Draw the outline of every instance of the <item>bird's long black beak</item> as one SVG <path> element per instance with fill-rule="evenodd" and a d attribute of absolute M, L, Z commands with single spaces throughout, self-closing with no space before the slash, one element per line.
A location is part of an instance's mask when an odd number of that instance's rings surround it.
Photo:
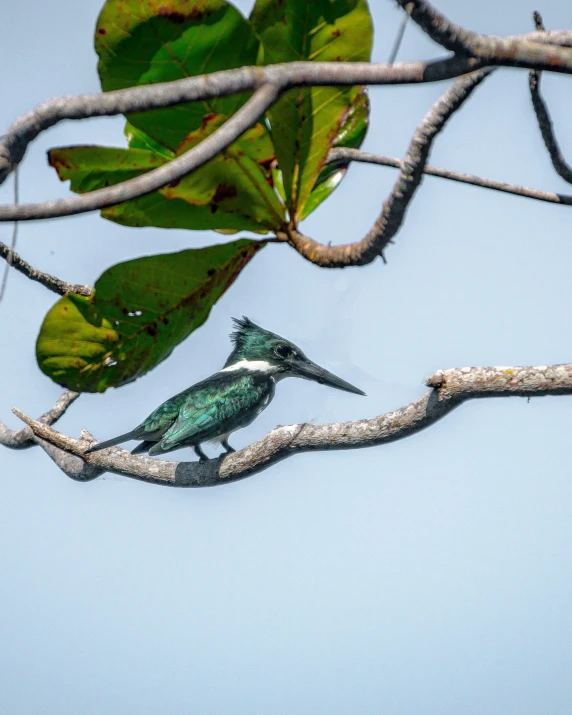
<path fill-rule="evenodd" d="M 314 363 L 306 358 L 302 359 L 295 359 L 290 361 L 292 372 L 298 376 L 313 381 L 348 392 L 360 395 L 365 395 L 366 393 Z"/>

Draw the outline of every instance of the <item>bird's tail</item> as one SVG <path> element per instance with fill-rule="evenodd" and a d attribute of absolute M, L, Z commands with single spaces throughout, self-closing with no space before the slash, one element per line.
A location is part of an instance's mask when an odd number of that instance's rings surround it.
<path fill-rule="evenodd" d="M 134 455 L 140 454 L 146 452 L 148 452 L 151 447 L 157 442 L 155 441 L 143 441 L 132 450 L 131 449 L 131 454 Z"/>
<path fill-rule="evenodd" d="M 97 443 L 88 448 L 83 454 L 86 454 L 104 449 L 121 443 L 132 439 L 136 439 L 133 431 L 118 436 L 109 440 Z"/>

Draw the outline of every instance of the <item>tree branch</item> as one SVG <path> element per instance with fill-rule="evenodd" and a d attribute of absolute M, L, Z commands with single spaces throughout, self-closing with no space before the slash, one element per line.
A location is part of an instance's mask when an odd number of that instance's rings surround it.
<path fill-rule="evenodd" d="M 319 425 L 303 424 L 278 427 L 245 449 L 204 462 L 173 462 L 135 455 L 116 447 L 83 456 L 84 451 L 92 442 L 91 436 L 83 431 L 79 441 L 60 433 L 14 408 L 14 413 L 32 429 L 38 444 L 48 451 L 49 444 L 52 448 L 50 455 L 66 473 L 75 478 L 85 479 L 106 471 L 153 483 L 174 486 L 214 486 L 251 476 L 288 457 L 302 452 L 361 448 L 381 445 L 411 436 L 435 423 L 465 401 L 482 398 L 519 396 L 526 397 L 572 394 L 572 363 L 545 367 L 478 367 L 441 370 L 428 378 L 425 383 L 432 389 L 415 401 L 397 410 L 371 419 Z"/>
<path fill-rule="evenodd" d="M 9 265 L 32 280 L 37 281 L 50 290 L 60 295 L 64 295 L 67 293 L 74 293 L 86 296 L 93 294 L 93 288 L 84 285 L 68 283 L 54 276 L 35 269 L 4 243 L 0 242 L 0 256 L 8 261 Z"/>
<path fill-rule="evenodd" d="M 255 95 L 242 109 L 214 134 L 183 156 L 144 175 L 113 186 L 70 199 L 18 206 L 12 205 L 0 206 L 0 221 L 27 220 L 51 218 L 104 208 L 150 193 L 201 166 L 240 135 L 240 119 L 250 116 L 250 124 L 254 123 L 282 92 L 295 87 L 312 86 L 367 84 L 375 85 L 432 82 L 460 76 L 488 64 L 514 66 L 515 62 L 501 54 L 497 56 L 469 57 L 462 54 L 435 60 L 396 64 L 295 62 L 261 67 L 246 67 L 168 82 L 124 89 L 101 94 L 59 98 L 46 102 L 17 120 L 0 140 L 0 185 L 22 159 L 29 143 L 42 131 L 65 119 L 79 119 L 144 111 L 243 92 L 255 91 Z M 563 31 L 554 33 L 533 33 L 515 38 L 497 39 L 501 43 L 521 43 L 523 47 L 536 47 L 538 57 L 532 56 L 517 66 L 572 73 L 572 33 Z M 464 30 L 451 23 L 425 3 L 418 0 L 410 4 L 417 21 L 431 36 L 439 37 L 444 46 L 463 49 L 472 38 L 485 37 Z M 455 32 L 463 34 L 464 42 L 454 40 Z M 409 3 L 397 1 L 409 11 Z"/>
<path fill-rule="evenodd" d="M 260 67 L 245 67 L 168 82 L 135 87 L 105 93 L 56 98 L 43 103 L 17 120 L 0 140 L 0 185 L 22 159 L 28 145 L 43 131 L 64 120 L 74 120 L 138 112 L 239 93 L 256 91 L 266 85 L 274 86 L 280 92 L 294 87 L 362 84 L 385 85 L 433 82 L 453 78 L 479 67 L 479 62 L 463 57 L 446 57 L 442 59 L 393 64 L 316 62 L 297 62 Z"/>
<path fill-rule="evenodd" d="M 282 92 L 295 87 L 362 84 L 375 85 L 409 84 L 433 82 L 454 78 L 484 66 L 481 60 L 464 56 L 455 56 L 430 60 L 392 64 L 341 62 L 296 62 L 260 67 L 245 67 L 168 82 L 135 87 L 98 94 L 61 97 L 46 101 L 15 121 L 4 136 L 0 137 L 0 185 L 22 159 L 29 144 L 42 132 L 63 120 L 74 120 L 138 112 L 174 106 L 179 104 L 257 90 L 266 85 L 272 85 Z M 552 53 L 565 52 L 567 47 L 572 47 L 572 32 L 561 31 L 545 33 L 533 33 L 506 40 L 523 42 L 534 40 L 534 45 L 547 44 Z M 545 69 L 572 73 L 572 60 L 568 63 L 547 67 L 534 61 L 525 65 L 531 69 Z M 497 64 L 513 65 L 498 58 Z M 399 3 L 407 9 L 407 2 Z M 417 18 L 420 12 L 418 7 L 416 11 Z M 0 220 L 14 220 L 4 217 Z"/>
<path fill-rule="evenodd" d="M 385 201 L 380 215 L 367 235 L 359 241 L 353 243 L 335 246 L 326 246 L 295 231 L 291 231 L 284 237 L 304 258 L 321 267 L 334 268 L 364 265 L 369 263 L 379 256 L 401 227 L 408 207 L 423 177 L 425 167 L 433 142 L 454 112 L 458 110 L 473 91 L 493 70 L 488 69 L 474 72 L 457 79 L 454 83 L 434 105 L 418 126 L 414 134 L 402 165 L 400 174 L 389 196 Z"/>
<path fill-rule="evenodd" d="M 483 178 L 473 175 L 426 165 L 423 169 L 423 173 L 441 178 L 524 197 L 546 202 L 564 205 L 572 205 L 572 196 L 539 190 L 490 179 Z M 396 168 L 403 170 L 404 162 L 396 158 L 373 154 L 356 149 L 339 147 L 332 149 L 327 156 L 327 163 L 339 161 L 369 163 Z"/>
<path fill-rule="evenodd" d="M 14 449 L 25 449 L 34 445 L 34 434 L 30 427 L 26 427 L 19 430 L 12 430 L 8 428 L 0 420 L 0 445 Z M 41 416 L 37 421 L 39 424 L 48 425 L 54 424 L 66 411 L 73 402 L 79 397 L 79 393 L 66 390 L 50 410 Z"/>
<path fill-rule="evenodd" d="M 538 123 L 541 134 L 555 170 L 567 183 L 572 183 L 572 169 L 565 159 L 561 151 L 556 138 L 549 112 L 540 92 L 540 72 L 534 70 L 529 73 L 529 86 L 532 103 Z M 538 31 L 544 32 L 544 28 L 540 14 L 537 12 L 534 13 L 534 20 Z"/>
<path fill-rule="evenodd" d="M 263 85 L 255 93 L 240 109 L 217 130 L 199 144 L 172 161 L 142 175 L 118 184 L 67 199 L 43 202 L 38 204 L 26 204 L 0 207 L 0 221 L 13 220 L 29 220 L 53 218 L 72 215 L 109 207 L 150 193 L 176 180 L 202 166 L 219 153 L 225 149 L 262 116 L 278 97 L 280 91 L 273 85 Z"/>
<path fill-rule="evenodd" d="M 83 482 L 92 480 L 104 474 L 106 470 L 90 465 L 82 460 L 33 434 L 33 439 L 34 443 L 42 447 L 55 464 L 63 471 L 65 475 L 74 480 Z M 93 439 L 88 432 L 82 431 L 81 437 Z"/>
<path fill-rule="evenodd" d="M 560 32 L 551 37 L 543 32 L 506 38 L 477 34 L 452 22 L 425 0 L 396 0 L 397 4 L 409 12 L 413 21 L 439 45 L 459 55 L 470 56 L 488 65 L 505 66 L 569 73 L 572 66 L 572 51 L 566 38 L 562 47 L 556 46 L 557 39 L 563 39 Z M 409 11 L 409 5 L 414 6 Z"/>

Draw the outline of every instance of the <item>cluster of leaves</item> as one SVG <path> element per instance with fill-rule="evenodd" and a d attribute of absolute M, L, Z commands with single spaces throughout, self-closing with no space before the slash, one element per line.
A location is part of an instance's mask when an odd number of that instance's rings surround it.
<path fill-rule="evenodd" d="M 360 146 L 367 128 L 369 107 L 366 90 L 361 87 L 316 87 L 290 90 L 269 110 L 268 115 L 218 156 L 188 176 L 149 195 L 101 211 L 104 218 L 127 226 L 217 230 L 225 234 L 245 230 L 260 234 L 275 233 L 300 222 L 331 194 L 346 172 L 347 164 L 324 164 L 332 146 Z M 366 0 L 257 0 L 249 19 L 223 0 L 107 0 L 96 26 L 95 39 L 100 80 L 104 91 L 171 80 L 237 67 L 295 61 L 367 61 L 370 57 L 373 30 Z M 158 255 L 119 264 L 106 271 L 96 283 L 93 297 L 65 296 L 48 312 L 37 341 L 39 367 L 57 382 L 77 391 L 99 391 L 131 381 L 163 360 L 176 345 L 207 319 L 210 309 L 250 259 L 265 243 L 261 241 L 240 241 L 168 255 Z M 118 183 L 161 166 L 195 146 L 219 128 L 250 97 L 246 93 L 128 115 L 126 119 L 127 148 L 80 146 L 52 149 L 48 159 L 62 180 L 70 180 L 72 191 L 82 193 Z"/>

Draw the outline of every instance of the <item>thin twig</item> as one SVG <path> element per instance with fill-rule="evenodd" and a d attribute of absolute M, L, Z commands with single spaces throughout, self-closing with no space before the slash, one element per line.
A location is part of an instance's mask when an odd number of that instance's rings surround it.
<path fill-rule="evenodd" d="M 54 447 L 50 455 L 67 473 L 71 470 L 79 478 L 92 478 L 82 471 L 82 460 L 93 469 L 111 472 L 153 483 L 172 486 L 215 486 L 251 476 L 286 458 L 301 452 L 348 449 L 377 446 L 408 437 L 434 424 L 465 401 L 481 398 L 518 396 L 529 397 L 572 394 L 572 364 L 545 367 L 483 367 L 461 368 L 439 371 L 427 379 L 426 384 L 432 389 L 415 401 L 399 409 L 381 416 L 350 422 L 323 424 L 303 424 L 278 427 L 250 446 L 237 452 L 203 462 L 172 462 L 135 455 L 116 447 L 84 455 L 84 451 L 94 440 L 85 431 L 79 440 L 66 436 L 14 409 L 14 413 L 30 426 L 42 447 L 46 442 Z"/>
<path fill-rule="evenodd" d="M 480 177 L 475 175 L 444 169 L 428 165 L 422 170 L 425 174 L 458 182 L 550 203 L 565 205 L 572 205 L 572 196 L 539 190 L 509 183 Z M 327 157 L 327 162 L 343 161 L 347 162 L 356 161 L 362 163 L 369 163 L 396 168 L 403 170 L 404 162 L 396 158 L 372 154 L 358 149 L 344 148 L 332 148 Z"/>
<path fill-rule="evenodd" d="M 292 229 L 285 238 L 302 256 L 313 263 L 322 267 L 335 268 L 364 265 L 371 262 L 380 255 L 401 227 L 408 207 L 421 181 L 433 142 L 444 127 L 447 121 L 463 104 L 470 96 L 474 90 L 493 70 L 488 69 L 471 73 L 457 79 L 454 83 L 434 105 L 418 126 L 413 136 L 399 175 L 389 196 L 385 201 L 380 215 L 367 235 L 359 241 L 353 243 L 335 246 L 326 246 Z"/>
<path fill-rule="evenodd" d="M 0 287 L 0 304 L 4 296 L 7 284 L 10 267 L 12 264 L 17 241 L 18 229 L 18 221 L 15 221 L 13 227 L 11 242 L 10 247 L 10 251 L 6 258 L 6 263 Z M 18 167 L 15 168 L 14 175 L 14 205 L 19 205 L 19 176 Z"/>
<path fill-rule="evenodd" d="M 389 57 L 388 62 L 391 66 L 395 61 L 397 56 L 405 33 L 406 28 L 410 15 L 413 6 L 408 4 L 405 8 L 405 12 L 402 19 L 392 50 Z"/>
<path fill-rule="evenodd" d="M 535 29 L 539 32 L 545 32 L 545 27 L 542 18 L 541 14 L 537 11 L 533 11 L 533 20 L 535 25 Z"/>
<path fill-rule="evenodd" d="M 26 427 L 19 430 L 12 430 L 8 428 L 0 420 L 0 445 L 14 449 L 25 449 L 34 445 L 34 435 L 30 427 Z M 45 425 L 52 425 L 64 414 L 72 403 L 79 397 L 79 393 L 66 390 L 51 409 L 38 418 L 38 422 Z"/>
<path fill-rule="evenodd" d="M 529 86 L 532 103 L 542 137 L 555 170 L 566 182 L 572 183 L 572 168 L 566 161 L 560 149 L 554 130 L 552 121 L 546 104 L 543 99 L 540 89 L 541 72 L 534 70 L 529 73 Z M 544 25 L 540 14 L 536 10 L 533 14 L 534 22 L 537 30 L 541 32 L 545 31 Z"/>
<path fill-rule="evenodd" d="M 68 293 L 75 293 L 81 295 L 88 296 L 93 293 L 93 288 L 84 285 L 68 283 L 52 275 L 40 271 L 34 268 L 13 251 L 6 245 L 0 242 L 0 257 L 10 261 L 11 267 L 20 272 L 30 279 L 38 282 L 50 290 L 60 295 L 64 295 Z"/>

